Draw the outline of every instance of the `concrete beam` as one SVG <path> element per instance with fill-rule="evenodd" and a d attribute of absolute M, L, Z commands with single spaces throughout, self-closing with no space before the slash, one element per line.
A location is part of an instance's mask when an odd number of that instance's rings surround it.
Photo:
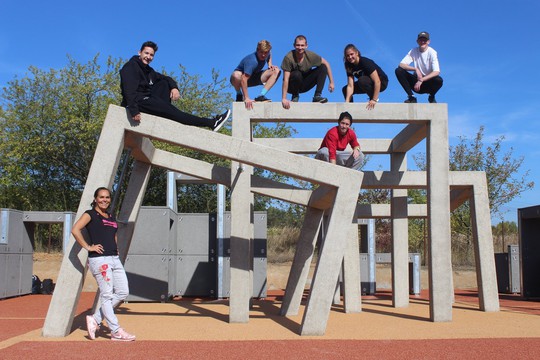
<path fill-rule="evenodd" d="M 273 123 L 277 122 L 290 123 L 335 123 L 341 112 L 348 111 L 354 119 L 354 123 L 399 123 L 403 124 L 414 123 L 422 124 L 436 118 L 441 114 L 447 114 L 447 104 L 423 104 L 385 103 L 378 104 L 376 111 L 370 111 L 365 108 L 365 104 L 357 103 L 329 103 L 323 104 L 304 102 L 294 103 L 289 110 L 284 110 L 279 102 L 267 103 L 255 104 L 253 110 L 249 110 L 242 109 L 233 111 L 235 115 L 242 111 L 248 113 L 249 120 L 253 123 Z"/>
<path fill-rule="evenodd" d="M 143 114 L 143 118 L 138 126 L 133 127 L 126 121 L 124 112 L 122 108 L 111 106 L 109 111 L 118 121 L 122 122 L 122 118 L 127 131 L 152 138 L 161 141 L 182 146 L 236 161 L 248 165 L 260 167 L 299 179 L 334 186 L 339 185 L 341 176 L 347 177 L 348 169 L 337 167 L 329 163 L 321 162 L 317 164 L 311 159 L 276 149 L 256 144 L 241 137 L 231 137 L 216 133 L 196 127 L 186 126 L 169 121 L 165 121 L 155 116 Z M 206 142 L 201 142 L 200 138 L 205 138 Z M 303 169 L 301 173 L 296 170 Z M 239 115 L 235 115 L 237 121 Z M 362 179 L 359 175 L 357 180 Z"/>
<path fill-rule="evenodd" d="M 426 122 L 422 124 L 410 124 L 405 127 L 399 134 L 395 136 L 392 142 L 391 151 L 399 153 L 405 153 L 409 151 L 413 148 L 419 143 L 426 138 L 427 132 L 427 127 Z"/>
<path fill-rule="evenodd" d="M 279 149 L 298 154 L 315 154 L 321 145 L 322 138 L 253 138 L 254 143 L 270 147 L 280 148 Z M 392 152 L 391 146 L 392 144 L 392 139 L 358 139 L 364 154 L 388 154 Z"/>

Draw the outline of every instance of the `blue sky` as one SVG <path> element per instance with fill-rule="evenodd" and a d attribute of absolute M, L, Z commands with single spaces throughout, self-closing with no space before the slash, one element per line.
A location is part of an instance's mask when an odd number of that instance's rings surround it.
<path fill-rule="evenodd" d="M 28 67 L 32 65 L 42 69 L 59 68 L 67 65 L 67 54 L 84 63 L 99 53 L 103 61 L 109 56 L 127 58 L 135 54 L 144 40 L 152 40 L 158 43 L 159 50 L 153 64 L 154 68 L 175 71 L 180 63 L 192 74 L 199 74 L 208 80 L 213 67 L 227 78 L 242 57 L 253 51 L 259 39 L 268 39 L 273 45 L 274 64 L 279 65 L 297 34 L 307 36 L 309 49 L 318 53 L 330 62 L 334 75 L 336 91 L 322 94 L 336 102 L 343 101 L 340 89 L 346 82 L 342 58 L 345 45 L 353 42 L 366 57 L 373 59 L 388 74 L 390 81 L 388 89 L 380 95 L 380 102 L 403 102 L 405 95 L 394 75 L 394 68 L 414 44 L 419 31 L 428 31 L 431 35 L 431 46 L 438 51 L 444 85 L 437 97 L 438 101 L 448 103 L 450 144 L 455 144 L 458 136 L 474 137 L 481 125 L 485 126 L 486 144 L 504 134 L 504 149 L 514 148 L 514 156 L 525 156 L 522 171 L 531 170 L 529 179 L 537 182 L 537 187 L 504 207 L 506 219 L 515 221 L 517 208 L 540 205 L 540 170 L 537 159 L 540 155 L 540 93 L 538 67 L 540 60 L 538 15 L 540 11 L 539 0 L 516 0 L 511 2 L 477 1 L 432 1 L 428 7 L 396 0 L 362 1 L 357 0 L 248 2 L 244 1 L 101 1 L 54 1 L 45 2 L 5 2 L 2 7 L 3 18 L 0 33 L 0 87 L 5 87 L 10 79 L 26 76 Z M 321 137 L 328 125 L 298 125 L 299 137 Z M 390 137 L 394 129 L 377 129 L 364 125 L 356 125 L 360 138 L 379 137 L 386 131 Z M 281 98 L 281 81 L 267 95 L 275 102 Z M 419 102 L 427 102 L 427 96 L 419 96 Z M 310 100 L 311 93 L 300 100 Z M 366 101 L 357 94 L 356 101 Z"/>

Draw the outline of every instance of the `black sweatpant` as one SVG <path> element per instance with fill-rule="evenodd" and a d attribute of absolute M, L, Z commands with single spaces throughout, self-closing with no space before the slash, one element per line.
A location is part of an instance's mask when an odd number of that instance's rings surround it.
<path fill-rule="evenodd" d="M 374 92 L 374 83 L 372 79 L 368 76 L 360 76 L 357 81 L 354 82 L 353 94 L 367 94 L 371 100 L 373 98 Z M 388 80 L 385 78 L 381 78 L 381 84 L 379 92 L 383 92 L 387 88 L 388 84 Z M 343 96 L 346 97 L 347 86 L 344 86 L 342 89 Z M 350 102 L 353 102 L 353 96 L 351 95 Z"/>
<path fill-rule="evenodd" d="M 150 114 L 162 117 L 187 125 L 213 128 L 215 121 L 214 119 L 201 118 L 181 111 L 171 103 L 170 94 L 170 90 L 167 82 L 163 80 L 156 83 L 152 86 L 151 95 L 141 100 L 138 104 L 140 111 Z"/>
<path fill-rule="evenodd" d="M 396 76 L 399 82 L 409 97 L 413 96 L 413 92 L 414 86 L 418 79 L 416 73 L 411 73 L 404 69 L 398 67 L 395 71 Z M 433 96 L 439 91 L 443 84 L 443 80 L 441 76 L 437 76 L 422 83 L 419 91 L 417 92 L 420 94 L 428 93 Z"/>
<path fill-rule="evenodd" d="M 297 95 L 300 93 L 304 93 L 310 90 L 316 85 L 315 96 L 320 96 L 322 93 L 326 79 L 328 73 L 326 65 L 322 64 L 321 65 L 313 69 L 306 73 L 303 73 L 298 70 L 293 70 L 290 74 L 288 88 L 287 92 L 293 95 Z"/>

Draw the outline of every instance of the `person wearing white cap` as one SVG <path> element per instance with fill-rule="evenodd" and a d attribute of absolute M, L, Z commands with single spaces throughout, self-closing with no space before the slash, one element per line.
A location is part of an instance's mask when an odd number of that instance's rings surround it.
<path fill-rule="evenodd" d="M 396 76 L 408 96 L 404 103 L 417 103 L 417 98 L 413 95 L 413 91 L 419 94 L 429 93 L 428 101 L 431 103 L 436 103 L 435 95 L 443 85 L 443 80 L 440 74 L 439 60 L 436 51 L 429 46 L 430 42 L 430 36 L 428 32 L 423 31 L 418 34 L 417 39 L 418 47 L 411 49 L 405 57 L 401 61 L 398 67 L 395 71 Z"/>

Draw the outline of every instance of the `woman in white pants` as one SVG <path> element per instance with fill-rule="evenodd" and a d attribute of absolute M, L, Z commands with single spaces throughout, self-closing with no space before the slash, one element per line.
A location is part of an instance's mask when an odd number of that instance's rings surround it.
<path fill-rule="evenodd" d="M 74 225 L 72 229 L 72 233 L 79 244 L 89 252 L 88 264 L 89 268 L 96 280 L 99 288 L 101 307 L 92 315 L 86 316 L 87 329 L 89 338 L 93 340 L 104 317 L 111 332 L 111 340 L 118 341 L 135 341 L 135 336 L 126 332 L 119 325 L 113 309 L 128 296 L 129 292 L 127 276 L 118 255 L 117 238 L 117 222 L 113 215 L 107 211 L 111 202 L 111 193 L 109 189 L 101 187 L 94 192 L 94 200 L 91 205 L 92 209 L 86 211 Z M 82 234 L 82 228 L 85 228 L 89 236 L 90 244 L 86 242 Z"/>

